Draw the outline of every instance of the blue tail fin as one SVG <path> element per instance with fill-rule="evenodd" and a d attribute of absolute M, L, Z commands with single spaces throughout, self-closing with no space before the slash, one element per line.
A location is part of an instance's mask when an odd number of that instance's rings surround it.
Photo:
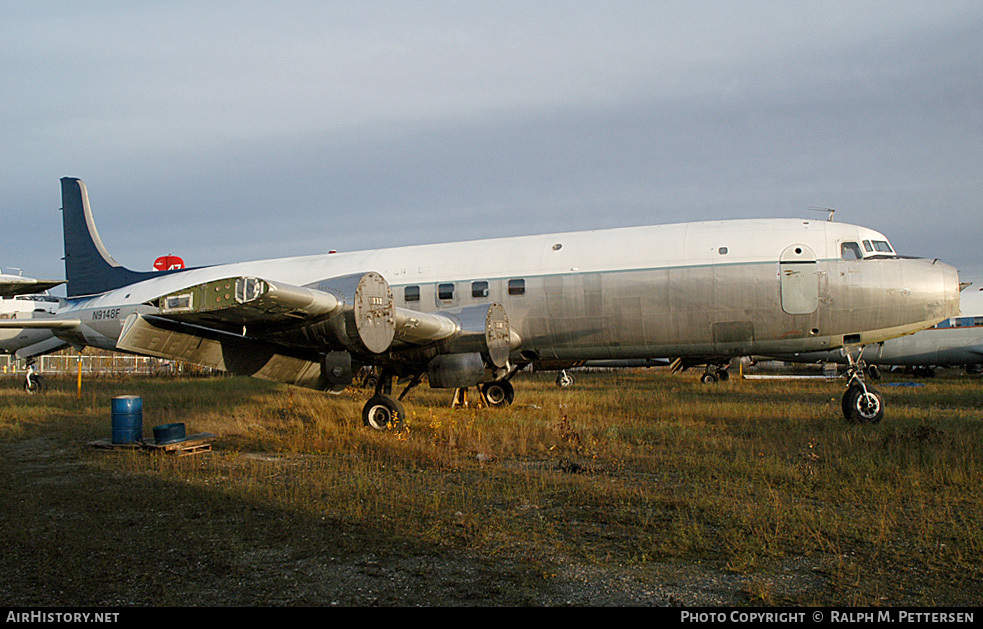
<path fill-rule="evenodd" d="M 144 272 L 134 271 L 121 266 L 109 255 L 98 234 L 91 212 L 86 188 L 83 182 L 76 178 L 65 177 L 61 179 L 65 265 L 67 284 L 67 295 L 71 297 L 101 293 L 161 274 L 153 271 Z"/>

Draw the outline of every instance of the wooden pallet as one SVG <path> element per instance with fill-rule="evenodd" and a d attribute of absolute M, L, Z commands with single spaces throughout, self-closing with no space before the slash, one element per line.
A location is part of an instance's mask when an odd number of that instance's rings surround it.
<path fill-rule="evenodd" d="M 162 452 L 179 456 L 184 456 L 207 452 L 211 452 L 212 442 L 218 437 L 210 433 L 197 433 L 187 436 L 183 441 L 167 444 L 159 445 L 152 441 L 144 442 L 144 447 L 153 451 Z"/>
<path fill-rule="evenodd" d="M 158 445 L 153 440 L 135 443 L 119 444 L 112 443 L 111 439 L 106 438 L 90 442 L 93 447 L 112 450 L 117 449 L 141 449 L 170 454 L 177 456 L 184 456 L 201 453 L 210 452 L 213 443 L 218 436 L 210 433 L 197 433 L 188 436 L 183 440 L 179 442 Z"/>

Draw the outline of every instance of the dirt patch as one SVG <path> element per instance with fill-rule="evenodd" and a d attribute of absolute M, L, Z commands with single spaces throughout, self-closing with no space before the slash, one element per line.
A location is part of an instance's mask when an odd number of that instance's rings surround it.
<path fill-rule="evenodd" d="M 52 439 L 34 438 L 0 444 L 0 472 L 4 504 L 15 506 L 2 512 L 4 544 L 0 598 L 8 605 L 98 606 L 107 605 L 199 605 L 222 606 L 262 605 L 415 606 L 610 606 L 731 605 L 746 599 L 746 578 L 709 567 L 647 564 L 588 563 L 553 554 L 533 560 L 516 554 L 485 555 L 439 545 L 380 539 L 378 531 L 363 531 L 341 523 L 311 519 L 261 506 L 197 495 L 194 490 L 161 483 L 151 475 L 113 473 L 94 462 L 85 443 L 61 444 Z M 252 459 L 276 461 L 281 457 L 258 454 Z"/>

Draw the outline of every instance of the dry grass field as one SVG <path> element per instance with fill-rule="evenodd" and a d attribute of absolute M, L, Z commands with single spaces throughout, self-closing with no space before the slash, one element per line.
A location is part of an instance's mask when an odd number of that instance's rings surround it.
<path fill-rule="evenodd" d="M 12 377 L 0 381 L 0 601 L 9 606 L 491 605 L 863 605 L 981 605 L 983 599 L 983 381 L 958 373 L 903 386 L 877 385 L 888 403 L 887 418 L 878 426 L 848 426 L 840 416 L 841 382 L 734 380 L 709 387 L 698 383 L 698 374 L 646 370 L 579 374 L 573 389 L 558 389 L 549 374 L 519 374 L 515 406 L 502 409 L 451 409 L 449 392 L 417 388 L 407 400 L 408 431 L 380 434 L 361 427 L 360 410 L 369 393 L 357 389 L 339 397 L 242 378 L 87 379 L 78 400 L 74 379 L 52 379 L 44 396 L 26 396 Z M 143 397 L 145 435 L 156 425 L 183 421 L 188 431 L 218 434 L 212 452 L 181 457 L 142 450 L 98 449 L 90 443 L 110 436 L 112 397 L 126 393 Z"/>

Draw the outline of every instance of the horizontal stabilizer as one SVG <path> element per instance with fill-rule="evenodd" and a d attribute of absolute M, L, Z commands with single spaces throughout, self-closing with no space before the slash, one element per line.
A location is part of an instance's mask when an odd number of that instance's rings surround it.
<path fill-rule="evenodd" d="M 39 294 L 65 283 L 63 280 L 41 280 L 25 277 L 4 274 L 0 274 L 0 297 L 9 297 L 19 295 Z"/>
<path fill-rule="evenodd" d="M 78 319 L 38 318 L 30 318 L 28 319 L 12 319 L 0 320 L 0 328 L 5 329 L 40 329 L 63 330 L 77 328 L 82 322 Z"/>

